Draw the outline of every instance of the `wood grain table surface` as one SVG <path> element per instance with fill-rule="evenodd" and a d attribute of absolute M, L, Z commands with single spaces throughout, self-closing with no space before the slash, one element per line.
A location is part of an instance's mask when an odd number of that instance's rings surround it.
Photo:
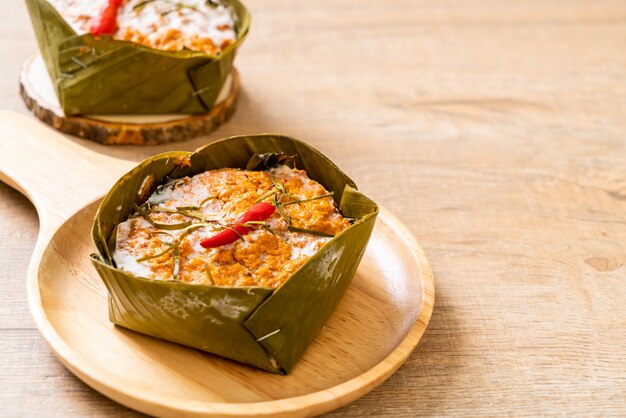
<path fill-rule="evenodd" d="M 351 416 L 415 416 L 419 415 L 516 416 L 555 415 L 594 416 L 626 416 L 626 4 L 625 0 L 425 1 L 320 0 L 316 1 L 247 0 L 253 16 L 252 30 L 237 59 L 244 90 L 233 120 L 209 137 L 171 146 L 109 148 L 78 139 L 67 139 L 103 153 L 135 161 L 167 149 L 192 149 L 212 139 L 241 133 L 280 132 L 308 141 L 326 153 L 355 178 L 361 189 L 397 216 L 413 232 L 429 257 L 436 277 L 437 299 L 429 329 L 409 361 L 380 388 L 332 414 Z M 26 198 L 0 183 L 0 416 L 138 416 L 87 387 L 58 362 L 33 324 L 26 302 L 25 274 L 38 229 L 37 213 Z M 37 50 L 23 1 L 2 0 L 0 30 L 0 108 L 27 112 L 19 97 L 17 79 L 21 63 Z"/>

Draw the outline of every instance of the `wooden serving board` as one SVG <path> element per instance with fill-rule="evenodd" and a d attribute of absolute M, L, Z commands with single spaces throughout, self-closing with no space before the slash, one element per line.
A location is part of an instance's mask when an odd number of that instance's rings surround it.
<path fill-rule="evenodd" d="M 139 334 L 113 325 L 108 321 L 106 289 L 89 262 L 88 256 L 94 249 L 90 235 L 94 214 L 100 199 L 118 178 L 136 163 L 117 159 L 88 150 L 24 116 L 4 111 L 0 116 L 0 179 L 21 191 L 35 204 L 40 218 L 40 232 L 29 267 L 27 282 L 29 307 L 39 329 L 59 359 L 77 376 L 99 392 L 123 404 L 148 414 L 163 416 L 311 416 L 335 409 L 363 395 L 381 383 L 400 367 L 415 348 L 427 326 L 434 305 L 434 286 L 432 272 L 421 249 L 409 232 L 396 218 L 382 209 L 370 242 L 354 280 L 324 329 L 289 376 L 275 375 L 192 349 Z"/>
<path fill-rule="evenodd" d="M 154 145 L 186 140 L 208 134 L 229 120 L 235 109 L 240 89 L 239 74 L 234 68 L 225 83 L 212 109 L 206 113 L 195 115 L 122 115 L 100 116 L 96 115 L 76 116 L 66 116 L 62 110 L 41 54 L 28 59 L 24 64 L 20 74 L 20 94 L 28 109 L 40 120 L 64 133 L 106 144 L 119 145 Z"/>

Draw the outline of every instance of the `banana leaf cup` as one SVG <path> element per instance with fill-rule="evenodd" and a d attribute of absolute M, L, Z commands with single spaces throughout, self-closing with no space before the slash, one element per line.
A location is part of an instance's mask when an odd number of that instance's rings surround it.
<path fill-rule="evenodd" d="M 276 373 L 286 374 L 291 370 L 324 325 L 352 280 L 370 237 L 379 207 L 370 199 L 358 191 L 354 182 L 333 163 L 315 149 L 293 138 L 268 134 L 233 137 L 209 144 L 193 152 L 167 152 L 146 160 L 119 180 L 100 204 L 93 226 L 93 238 L 98 251 L 90 258 L 109 291 L 109 316 L 112 323 L 149 335 L 199 349 Z M 223 287 L 205 284 L 191 284 L 174 280 L 159 281 L 138 277 L 116 268 L 111 253 L 115 247 L 116 227 L 132 214 L 134 205 L 140 205 L 164 182 L 214 169 L 225 168 L 257 169 L 278 153 L 296 156 L 296 166 L 308 173 L 309 177 L 334 193 L 333 197 L 343 216 L 352 219 L 351 225 L 329 241 L 278 288 L 260 287 Z"/>
<path fill-rule="evenodd" d="M 231 72 L 236 51 L 248 32 L 250 24 L 250 14 L 239 0 L 222 0 L 230 8 L 235 18 L 236 41 L 214 56 L 207 53 L 189 50 L 165 51 L 125 41 L 114 39 L 110 36 L 78 35 L 47 0 L 26 0 L 37 40 L 62 109 L 66 116 L 81 114 L 113 115 L 168 114 L 197 114 L 209 111 L 215 103 L 223 86 Z"/>

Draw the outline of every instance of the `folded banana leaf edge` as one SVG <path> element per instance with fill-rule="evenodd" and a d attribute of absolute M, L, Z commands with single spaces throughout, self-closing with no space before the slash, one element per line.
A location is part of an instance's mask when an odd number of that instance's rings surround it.
<path fill-rule="evenodd" d="M 109 316 L 112 323 L 149 335 L 206 351 L 272 372 L 286 374 L 292 369 L 327 321 L 354 276 L 371 234 L 378 211 L 377 204 L 357 190 L 353 181 L 328 159 L 312 147 L 298 140 L 280 135 L 265 134 L 232 137 L 209 144 L 192 152 L 167 152 L 145 160 L 118 181 L 103 200 L 97 212 L 93 227 L 93 238 L 98 252 L 90 256 L 109 293 Z M 116 268 L 110 252 L 115 248 L 116 227 L 133 213 L 133 204 L 141 204 L 164 182 L 218 168 L 246 168 L 252 157 L 280 153 L 295 155 L 295 165 L 332 192 L 343 216 L 352 219 L 351 225 L 328 242 L 278 288 L 256 287 L 223 287 L 206 284 L 190 284 L 178 281 L 157 281 L 135 276 Z"/>
<path fill-rule="evenodd" d="M 165 51 L 130 42 L 117 40 L 110 36 L 78 35 L 47 0 L 26 0 L 37 40 L 58 98 L 65 115 L 88 114 L 194 114 L 207 112 L 214 105 L 227 78 L 230 74 L 237 49 L 249 31 L 251 16 L 240 0 L 222 0 L 223 4 L 230 8 L 235 18 L 236 41 L 215 56 L 202 52 L 186 50 L 176 51 Z"/>

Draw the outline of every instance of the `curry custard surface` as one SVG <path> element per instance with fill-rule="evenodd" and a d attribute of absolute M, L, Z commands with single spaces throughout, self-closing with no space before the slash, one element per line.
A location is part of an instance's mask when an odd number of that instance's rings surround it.
<path fill-rule="evenodd" d="M 234 15 L 229 7 L 216 0 L 123 0 L 116 14 L 117 27 L 111 35 L 116 39 L 133 42 L 152 48 L 168 51 L 190 50 L 207 52 L 212 55 L 217 55 L 225 48 L 236 41 L 235 20 Z M 77 34 L 81 35 L 90 32 L 90 26 L 110 0 L 48 0 Z"/>
<path fill-rule="evenodd" d="M 189 283 L 225 286 L 259 286 L 275 288 L 279 286 L 335 235 L 349 227 L 349 221 L 340 214 L 330 193 L 321 185 L 308 177 L 305 171 L 282 165 L 266 171 L 247 171 L 229 168 L 207 171 L 197 175 L 174 180 L 159 187 L 141 207 L 127 220 L 118 225 L 113 258 L 118 268 L 138 276 L 156 280 L 178 280 Z M 272 203 L 278 208 L 269 218 L 261 222 L 253 222 L 246 225 L 249 233 L 239 236 L 235 242 L 213 248 L 205 248 L 200 244 L 206 239 L 234 226 L 243 214 L 260 201 Z"/>

